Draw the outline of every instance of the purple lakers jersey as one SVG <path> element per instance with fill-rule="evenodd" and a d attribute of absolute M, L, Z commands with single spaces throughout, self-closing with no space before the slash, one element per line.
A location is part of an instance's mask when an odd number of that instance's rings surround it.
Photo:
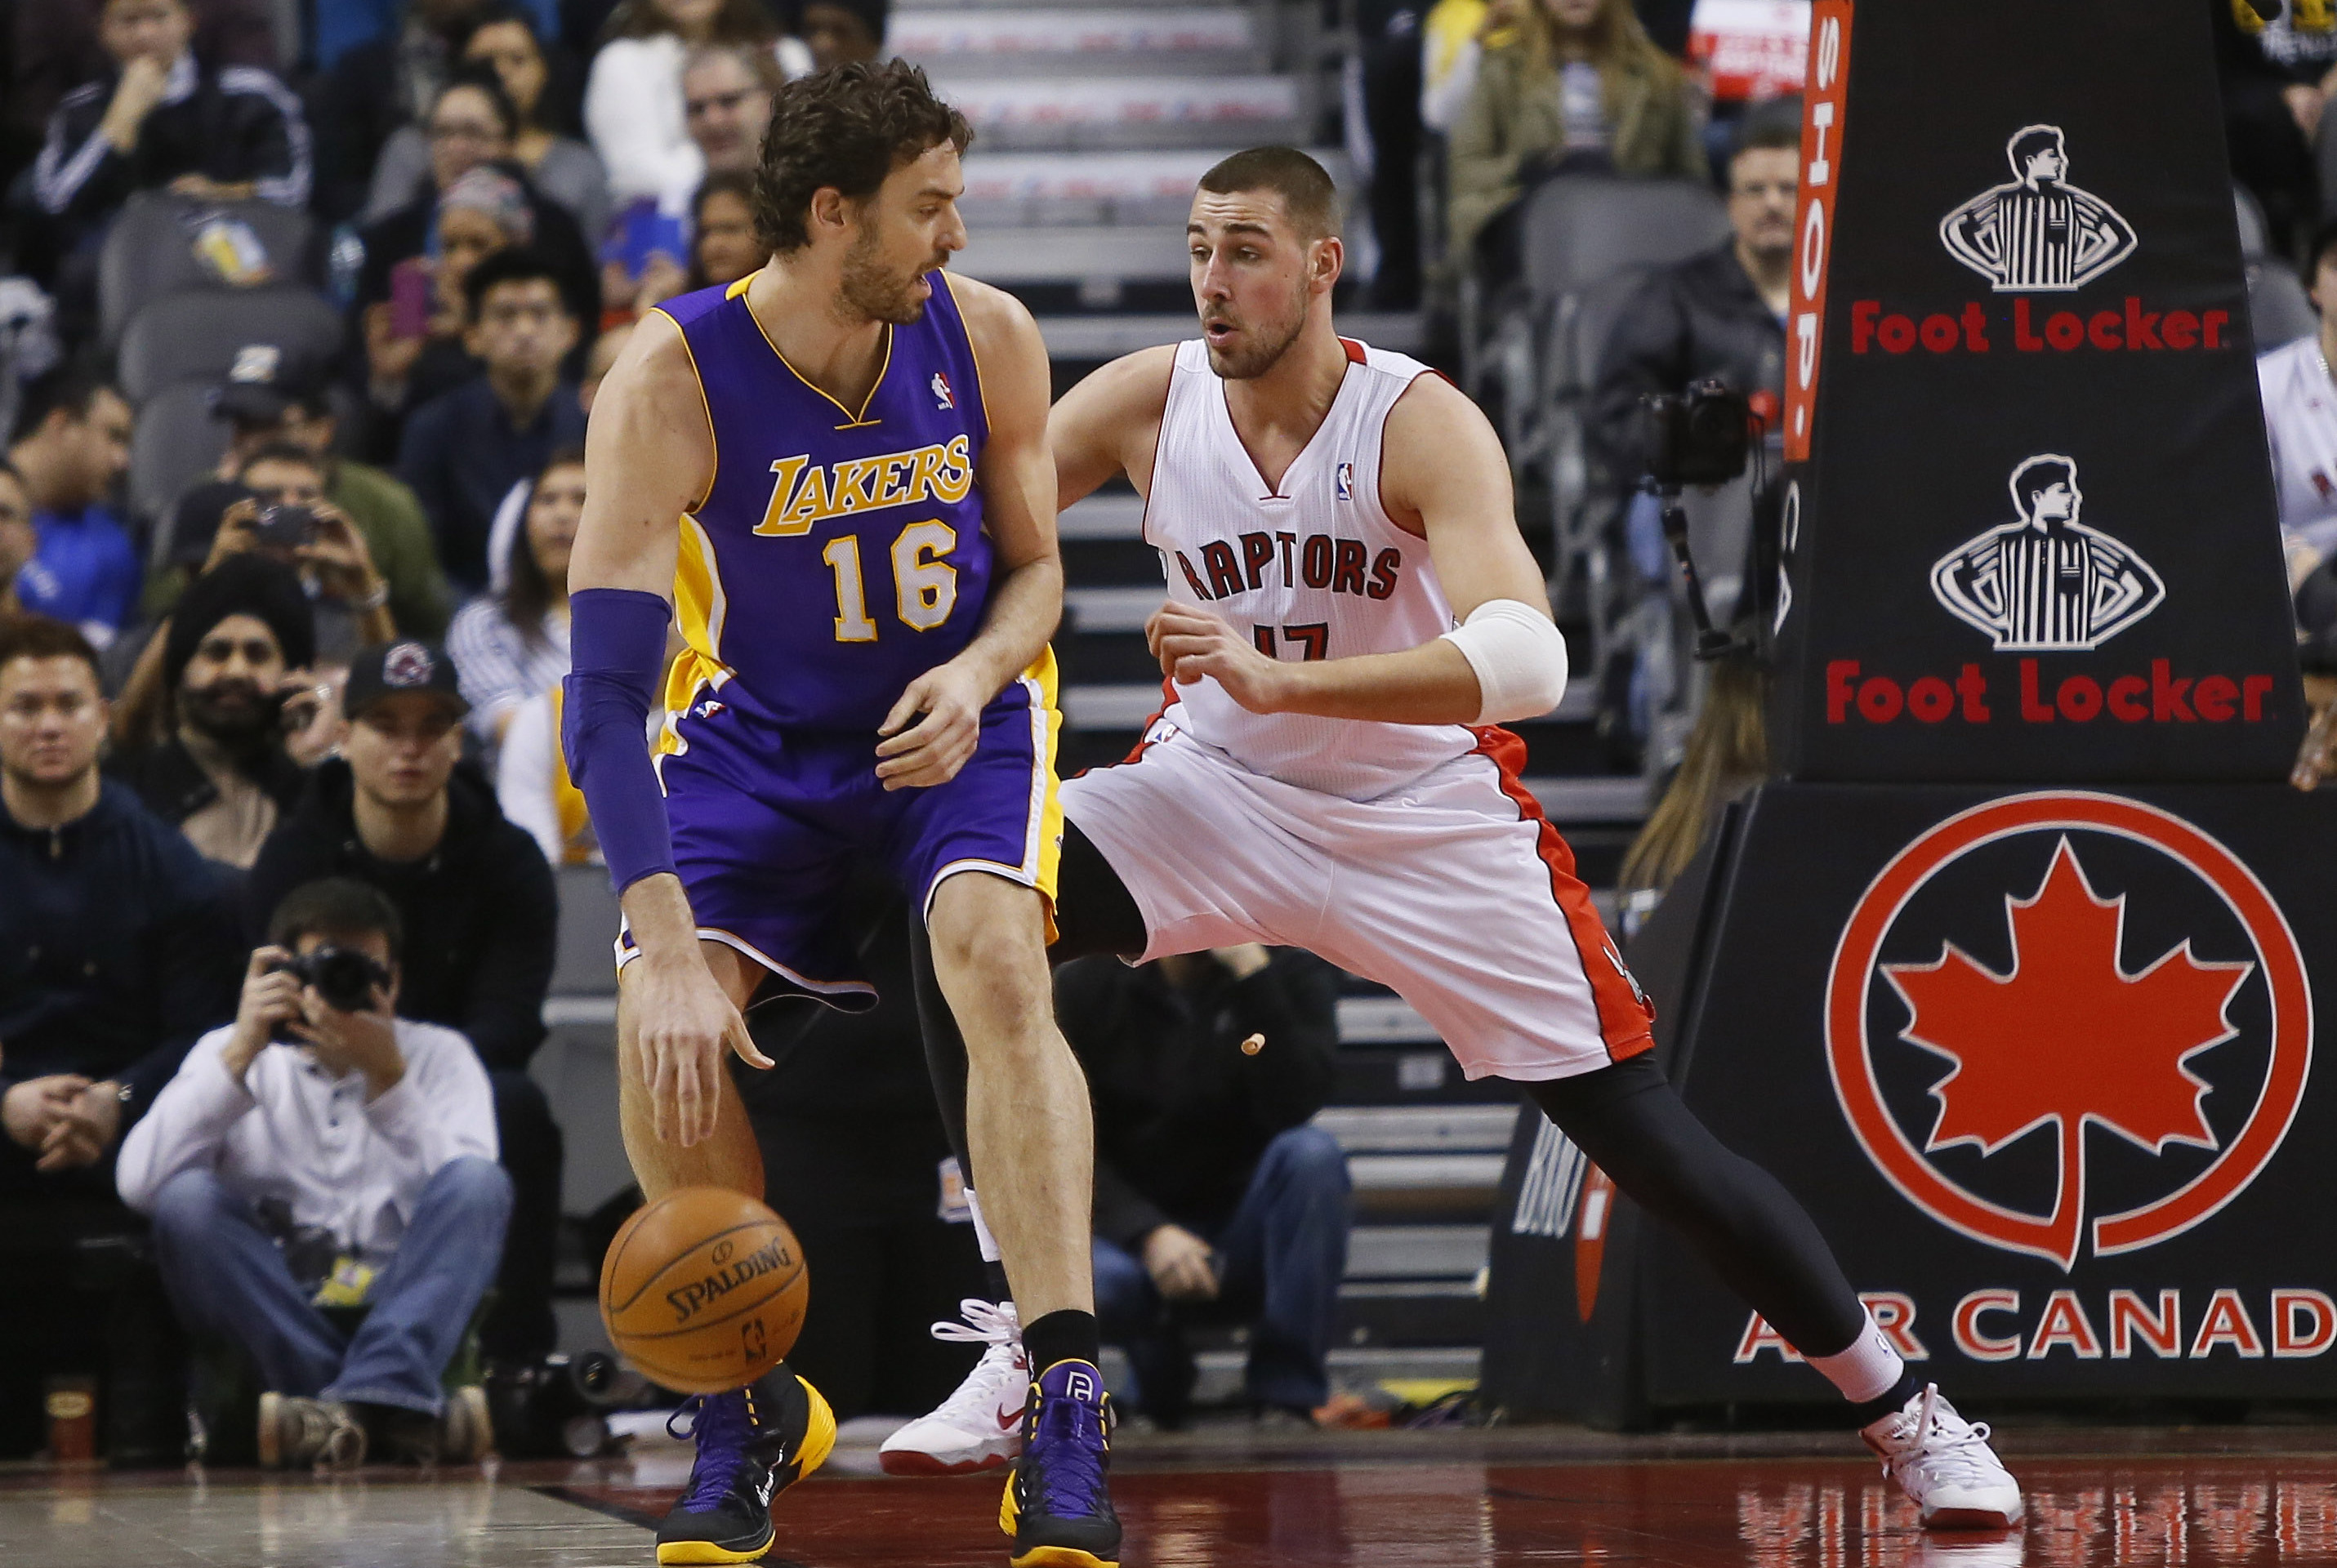
<path fill-rule="evenodd" d="M 872 733 L 912 679 L 957 655 L 978 631 L 992 586 L 992 558 L 974 477 L 988 435 L 976 359 L 947 279 L 938 270 L 920 320 L 888 327 L 882 371 L 860 408 L 846 408 L 799 375 L 766 336 L 745 299 L 748 280 L 683 296 L 659 307 L 681 327 L 713 430 L 717 463 L 708 492 L 682 520 L 675 606 L 688 650 L 675 662 L 667 706 L 681 712 L 710 687 L 715 699 L 785 726 Z"/>

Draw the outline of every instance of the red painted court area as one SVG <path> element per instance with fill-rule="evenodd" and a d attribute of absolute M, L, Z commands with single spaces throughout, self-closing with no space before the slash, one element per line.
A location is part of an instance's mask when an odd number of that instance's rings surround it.
<path fill-rule="evenodd" d="M 1445 1462 L 1411 1443 L 1382 1458 L 1367 1444 L 1340 1445 L 1337 1455 L 1257 1455 L 1218 1468 L 1204 1455 L 1129 1456 L 1114 1486 L 1128 1534 L 1127 1568 L 1229 1568 L 1239 1563 L 1321 1568 L 1434 1564 L 1441 1568 L 1524 1568 L 1535 1564 L 1666 1564 L 1689 1568 L 1894 1568 L 1900 1564 L 2337 1564 L 2337 1464 L 2325 1432 L 2031 1432 L 2007 1445 L 2029 1496 L 2025 1527 L 2004 1535 L 1923 1534 L 1898 1493 L 1855 1456 L 1814 1457 L 1811 1438 L 1585 1444 L 1643 1451 L 1553 1463 L 1512 1462 L 1504 1444 L 1456 1437 L 1450 1447 L 1486 1449 L 1481 1459 Z M 1003 1561 L 990 1483 L 821 1479 L 786 1497 L 779 1509 L 780 1547 L 770 1561 L 814 1568 L 994 1568 Z M 651 1520 L 670 1495 L 664 1491 L 571 1482 L 560 1494 Z M 1697 1454 L 1734 1446 L 1803 1452 Z"/>

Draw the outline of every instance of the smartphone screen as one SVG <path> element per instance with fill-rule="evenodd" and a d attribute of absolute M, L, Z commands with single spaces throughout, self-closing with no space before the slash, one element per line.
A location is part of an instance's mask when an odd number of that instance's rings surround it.
<path fill-rule="evenodd" d="M 392 269 L 390 278 L 390 320 L 392 336 L 403 339 L 420 338 L 427 335 L 430 314 L 430 279 L 422 259 L 414 258 L 397 263 Z"/>

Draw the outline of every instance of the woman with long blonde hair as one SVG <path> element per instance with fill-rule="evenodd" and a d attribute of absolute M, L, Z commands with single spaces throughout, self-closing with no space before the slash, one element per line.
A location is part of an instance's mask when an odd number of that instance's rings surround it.
<path fill-rule="evenodd" d="M 1514 206 L 1535 179 L 1557 170 L 1604 170 L 1628 176 L 1705 177 L 1708 171 L 1699 136 L 1700 102 L 1682 67 L 1652 42 L 1627 0 L 1521 0 L 1508 41 L 1485 47 L 1473 86 L 1453 128 L 1448 147 L 1449 227 L 1453 261 L 1465 268 L 1487 223 Z"/>

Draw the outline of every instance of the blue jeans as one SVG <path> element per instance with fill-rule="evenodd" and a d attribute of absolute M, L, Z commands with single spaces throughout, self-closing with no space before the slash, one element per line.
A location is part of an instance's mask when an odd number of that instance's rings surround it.
<path fill-rule="evenodd" d="M 257 1363 L 268 1389 L 283 1394 L 398 1407 L 435 1416 L 444 1405 L 440 1380 L 497 1268 L 512 1203 L 511 1180 L 494 1162 L 466 1155 L 440 1167 L 425 1187 L 398 1250 L 375 1281 L 367 1315 L 352 1338 L 346 1339 L 312 1303 L 249 1203 L 209 1170 L 186 1171 L 165 1183 L 157 1196 L 152 1221 L 160 1268 L 172 1300 L 190 1331 L 239 1343 Z"/>
<path fill-rule="evenodd" d="M 1109 1240 L 1094 1239 L 1093 1258 L 1097 1312 L 1103 1339 L 1127 1351 L 1136 1376 L 1136 1403 L 1157 1417 L 1181 1417 L 1194 1374 L 1180 1332 L 1183 1321 L 1231 1317 L 1252 1329 L 1245 1388 L 1254 1404 L 1311 1411 L 1329 1398 L 1326 1357 L 1335 1323 L 1338 1287 L 1345 1270 L 1352 1215 L 1351 1183 L 1344 1154 L 1332 1135 L 1310 1125 L 1283 1132 L 1267 1145 L 1232 1217 L 1208 1240 L 1217 1252 L 1220 1295 L 1209 1303 L 1169 1303 L 1161 1297 L 1141 1261 Z"/>

